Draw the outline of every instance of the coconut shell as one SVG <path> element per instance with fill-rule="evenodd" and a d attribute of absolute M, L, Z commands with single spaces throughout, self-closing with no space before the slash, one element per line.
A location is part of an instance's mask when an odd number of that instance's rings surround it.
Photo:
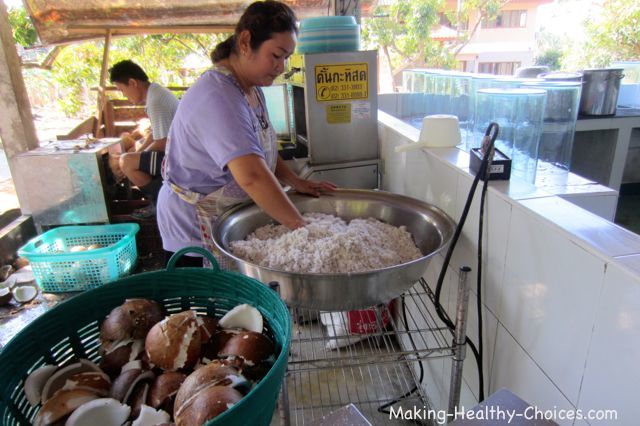
<path fill-rule="evenodd" d="M 131 408 L 130 419 L 132 420 L 136 419 L 139 415 L 141 411 L 142 405 L 147 401 L 150 385 L 148 382 L 139 382 L 134 388 L 127 402 Z"/>
<path fill-rule="evenodd" d="M 0 288 L 0 306 L 3 306 L 7 304 L 11 301 L 13 297 L 12 293 L 8 287 L 2 287 L 4 288 Z"/>
<path fill-rule="evenodd" d="M 156 378 L 151 387 L 147 400 L 147 404 L 151 407 L 156 409 L 160 408 L 169 413 L 173 412 L 173 408 L 175 397 L 180 387 L 186 378 L 185 374 L 177 372 L 165 372 Z"/>
<path fill-rule="evenodd" d="M 180 387 L 175 398 L 174 411 L 176 414 L 185 403 L 187 401 L 205 387 L 217 385 L 226 385 L 231 384 L 230 376 L 241 376 L 238 370 L 219 361 L 213 361 L 208 364 L 191 373 L 184 381 Z"/>
<path fill-rule="evenodd" d="M 146 299 L 129 299 L 123 304 L 113 309 L 102 323 L 100 333 L 101 339 L 113 341 L 129 339 L 144 339 L 151 327 L 158 322 L 164 317 L 164 312 L 162 306 L 154 301 Z"/>
<path fill-rule="evenodd" d="M 98 398 L 83 404 L 73 411 L 73 412 L 64 422 L 64 426 L 80 426 L 93 425 L 97 426 L 104 425 L 123 425 L 128 418 L 131 410 L 130 407 L 111 398 Z M 51 426 L 61 426 L 63 423 L 60 421 Z"/>
<path fill-rule="evenodd" d="M 17 286 L 12 289 L 13 297 L 15 301 L 21 304 L 25 304 L 30 302 L 37 297 L 38 293 L 38 287 L 35 285 L 25 284 Z"/>
<path fill-rule="evenodd" d="M 77 389 L 73 390 L 60 390 L 45 402 L 39 411 L 34 422 L 34 426 L 44 426 L 54 423 L 73 412 L 78 407 L 85 403 L 98 398 L 95 393 L 87 390 Z"/>
<path fill-rule="evenodd" d="M 18 270 L 30 264 L 29 260 L 23 257 L 18 257 L 15 261 L 13 265 L 16 270 Z"/>
<path fill-rule="evenodd" d="M 201 339 L 199 327 L 196 320 L 196 312 L 189 310 L 172 315 L 152 327 L 145 340 L 145 347 L 150 363 L 167 371 L 192 368 L 197 362 L 200 355 L 201 345 Z"/>
<path fill-rule="evenodd" d="M 7 280 L 11 274 L 15 271 L 12 265 L 4 265 L 0 267 L 0 282 L 3 282 Z"/>
<path fill-rule="evenodd" d="M 268 361 L 264 361 L 257 364 L 250 366 L 245 364 L 242 369 L 242 373 L 244 377 L 251 381 L 258 382 L 264 378 L 272 368 L 273 363 Z"/>
<path fill-rule="evenodd" d="M 125 396 L 134 382 L 137 378 L 143 371 L 139 369 L 129 369 L 131 370 L 124 371 L 113 381 L 110 392 L 110 397 L 119 401 L 123 402 Z"/>
<path fill-rule="evenodd" d="M 275 350 L 273 342 L 263 334 L 249 331 L 243 331 L 232 336 L 219 351 L 218 357 L 236 356 L 241 357 L 250 364 L 255 365 L 263 361 L 273 354 Z"/>
<path fill-rule="evenodd" d="M 122 366 L 131 361 L 140 358 L 144 351 L 144 341 L 140 340 L 137 341 L 131 340 L 118 346 L 115 342 L 107 346 L 108 349 L 103 353 L 100 363 L 100 368 L 108 375 L 113 378 L 117 377 L 121 371 Z"/>
<path fill-rule="evenodd" d="M 216 417 L 228 409 L 230 405 L 237 403 L 242 399 L 242 395 L 233 388 L 226 386 L 213 386 L 203 389 L 187 402 L 181 411 L 174 418 L 177 426 L 199 426 Z"/>
<path fill-rule="evenodd" d="M 110 393 L 111 382 L 109 378 L 106 374 L 97 372 L 82 372 L 74 375 L 68 378 L 62 389 L 66 390 L 77 389 L 82 389 L 91 391 L 102 397 L 106 396 Z"/>
<path fill-rule="evenodd" d="M 131 369 L 123 372 L 116 378 L 112 384 L 110 392 L 110 397 L 124 403 L 127 403 L 136 385 L 142 381 L 150 381 L 154 379 L 154 374 L 150 371 L 143 371 L 139 369 Z"/>
<path fill-rule="evenodd" d="M 28 401 L 32 406 L 36 406 L 41 403 L 41 397 L 43 389 L 46 383 L 51 376 L 58 369 L 58 365 L 44 365 L 33 371 L 25 380 L 24 385 L 24 391 Z"/>
<path fill-rule="evenodd" d="M 68 379 L 79 373 L 88 372 L 101 372 L 98 366 L 86 359 L 77 360 L 79 361 L 59 368 L 52 374 L 48 378 L 43 387 L 41 393 L 41 403 L 43 404 L 65 385 L 67 380 Z"/>
<path fill-rule="evenodd" d="M 218 320 L 207 316 L 198 316 L 199 328 L 200 328 L 201 342 L 203 344 L 207 343 L 213 337 L 217 330 Z"/>
<path fill-rule="evenodd" d="M 210 340 L 202 345 L 201 355 L 209 359 L 215 359 L 219 351 L 223 348 L 226 343 L 232 336 L 241 331 L 237 330 L 216 330 Z"/>
<path fill-rule="evenodd" d="M 149 426 L 153 425 L 158 426 L 176 426 L 172 423 L 168 423 L 170 422 L 170 414 L 162 410 L 156 410 L 151 407 L 147 405 L 142 405 L 139 416 L 128 426 Z"/>

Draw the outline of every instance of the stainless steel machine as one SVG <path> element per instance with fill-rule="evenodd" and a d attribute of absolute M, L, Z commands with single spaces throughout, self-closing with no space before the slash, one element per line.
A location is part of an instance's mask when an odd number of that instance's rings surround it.
<path fill-rule="evenodd" d="M 108 192 L 117 188 L 108 165 L 109 153 L 121 153 L 121 142 L 119 138 L 105 138 L 107 139 L 52 141 L 36 149 L 19 154 L 15 157 L 16 179 L 20 179 L 26 194 L 26 202 L 21 205 L 23 214 L 32 215 L 38 231 L 59 225 L 109 223 L 109 201 L 113 195 Z"/>
<path fill-rule="evenodd" d="M 331 181 L 342 187 L 350 188 L 373 189 L 379 187 L 379 156 L 377 128 L 377 51 L 355 51 L 298 55 L 291 58 L 287 75 L 292 142 L 296 147 L 296 157 L 305 156 L 304 164 L 296 168 L 302 177 Z"/>

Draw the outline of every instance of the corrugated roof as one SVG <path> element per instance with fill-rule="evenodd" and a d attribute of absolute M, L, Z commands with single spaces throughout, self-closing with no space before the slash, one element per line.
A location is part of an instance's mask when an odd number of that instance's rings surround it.
<path fill-rule="evenodd" d="M 59 44 L 105 36 L 105 29 L 111 29 L 113 35 L 124 34 L 170 32 L 219 32 L 232 30 L 241 14 L 252 1 L 224 0 L 24 0 L 25 7 L 31 17 L 40 38 L 43 44 Z M 314 16 L 329 15 L 329 0 L 283 0 L 293 8 L 299 19 Z M 369 9 L 374 0 L 360 1 L 363 12 Z"/>

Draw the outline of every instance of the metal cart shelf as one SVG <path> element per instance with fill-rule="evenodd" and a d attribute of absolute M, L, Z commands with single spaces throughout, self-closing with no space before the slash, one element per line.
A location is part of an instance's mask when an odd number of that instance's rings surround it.
<path fill-rule="evenodd" d="M 464 356 L 464 346 L 454 343 L 461 341 L 457 333 L 453 334 L 435 314 L 433 293 L 425 281 L 421 280 L 391 306 L 381 305 L 376 308 L 374 330 L 367 335 L 342 334 L 341 330 L 349 329 L 344 315 L 335 314 L 323 325 L 319 320 L 321 312 L 307 309 L 291 308 L 294 325 L 288 370 L 280 401 L 281 424 L 310 424 L 340 407 L 353 403 L 369 419 L 375 424 L 394 424 L 389 415 L 379 411 L 382 406 L 401 400 L 404 407 L 415 406 L 429 408 L 434 407 L 420 385 L 417 363 L 425 359 Z M 462 361 L 453 363 L 450 394 L 459 399 L 462 365 Z M 462 322 L 456 321 L 458 332 L 465 327 L 468 292 L 459 296 L 458 315 Z M 402 299 L 406 305 L 413 304 L 416 309 L 403 310 Z M 387 326 L 382 326 L 385 318 L 389 319 Z M 399 420 L 397 424 L 406 424 L 406 420 Z M 401 340 L 405 343 L 403 349 L 400 345 Z"/>

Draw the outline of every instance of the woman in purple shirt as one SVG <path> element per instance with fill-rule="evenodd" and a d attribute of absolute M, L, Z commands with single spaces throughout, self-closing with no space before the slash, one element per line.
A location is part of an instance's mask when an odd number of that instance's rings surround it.
<path fill-rule="evenodd" d="M 304 225 L 304 219 L 285 193 L 280 183 L 289 185 L 297 191 L 317 196 L 322 192 L 335 190 L 334 184 L 301 179 L 292 172 L 278 155 L 276 134 L 269 121 L 264 97 L 259 87 L 271 85 L 276 77 L 284 71 L 285 60 L 294 52 L 296 41 L 296 19 L 292 10 L 283 3 L 268 0 L 255 2 L 246 9 L 235 28 L 234 35 L 218 45 L 212 53 L 213 67 L 202 75 L 182 98 L 170 129 L 163 172 L 164 182 L 159 195 L 157 219 L 167 260 L 176 251 L 188 246 L 200 246 L 211 250 L 222 263 L 222 267 L 227 266 L 217 254 L 211 236 L 211 223 L 227 208 L 250 198 L 275 220 L 291 229 L 295 229 Z M 183 257 L 179 263 L 190 266 L 202 265 L 202 257 Z"/>

